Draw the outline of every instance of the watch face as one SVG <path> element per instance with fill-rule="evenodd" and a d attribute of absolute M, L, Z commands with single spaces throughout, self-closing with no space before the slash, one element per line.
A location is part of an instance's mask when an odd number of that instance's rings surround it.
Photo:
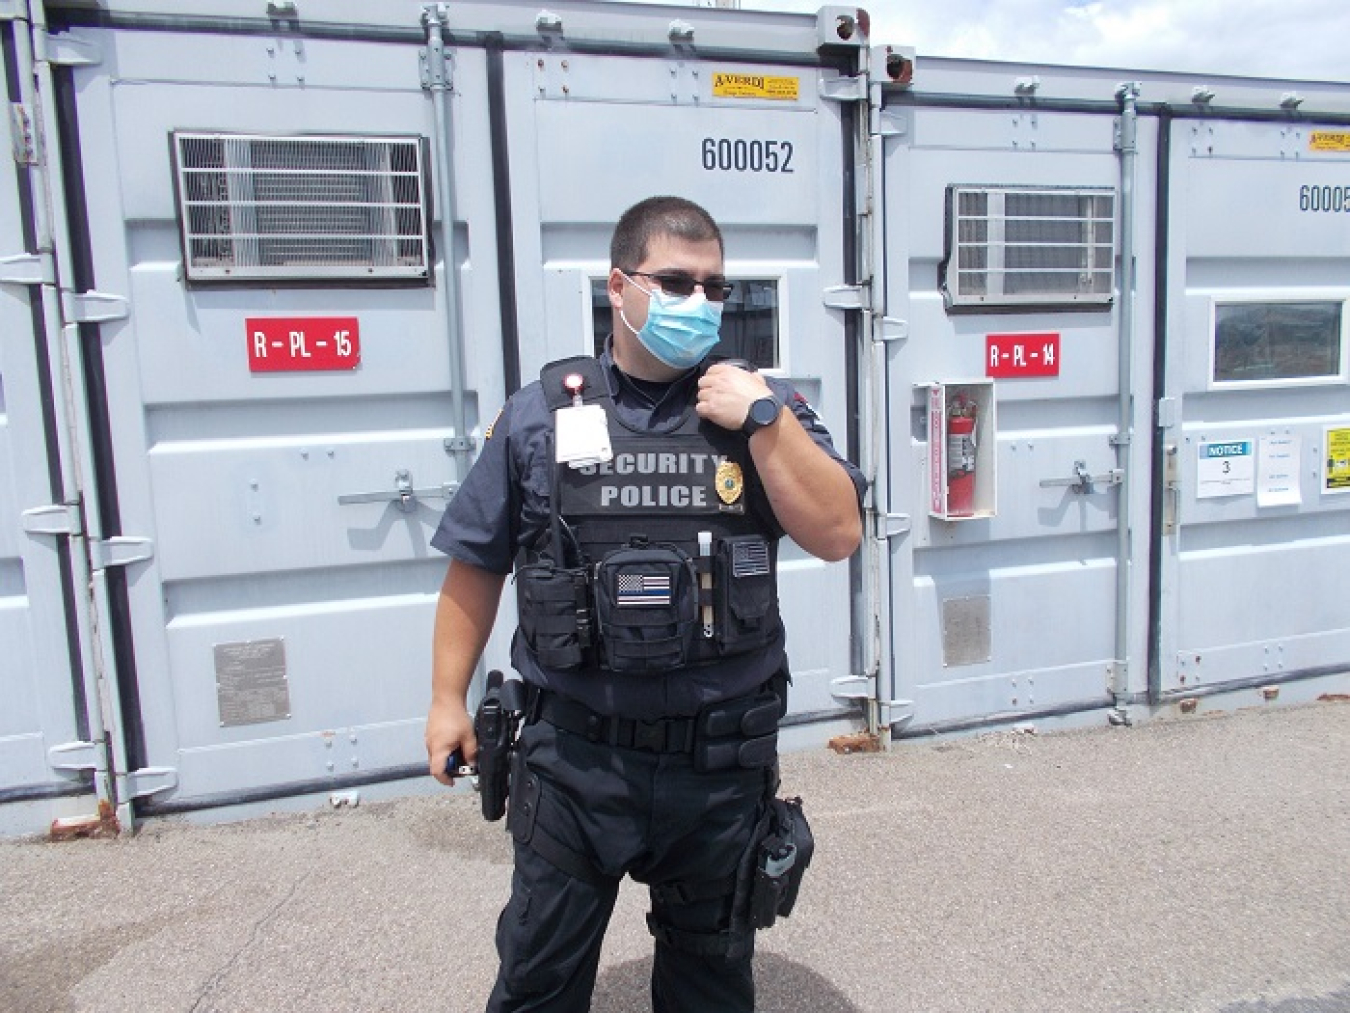
<path fill-rule="evenodd" d="M 765 397 L 757 400 L 752 404 L 750 414 L 754 422 L 760 426 L 769 425 L 776 417 L 780 408 L 773 398 Z"/>

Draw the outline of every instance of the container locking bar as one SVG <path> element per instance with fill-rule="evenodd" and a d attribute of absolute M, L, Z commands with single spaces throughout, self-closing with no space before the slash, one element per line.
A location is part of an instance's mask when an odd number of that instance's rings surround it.
<path fill-rule="evenodd" d="M 421 497 L 435 497 L 450 500 L 458 487 L 458 483 L 451 482 L 434 487 L 414 488 L 410 471 L 406 469 L 399 469 L 395 475 L 395 487 L 392 491 L 388 490 L 340 495 L 337 502 L 342 505 L 384 502 L 394 502 L 402 512 L 412 512 L 415 507 L 415 501 Z"/>
<path fill-rule="evenodd" d="M 1074 464 L 1074 476 L 1065 478 L 1043 479 L 1039 483 L 1042 488 L 1059 487 L 1069 487 L 1076 494 L 1091 494 L 1097 491 L 1097 485 L 1114 486 L 1123 483 L 1123 469 L 1115 469 L 1095 476 L 1089 472 L 1085 461 L 1077 460 Z"/>

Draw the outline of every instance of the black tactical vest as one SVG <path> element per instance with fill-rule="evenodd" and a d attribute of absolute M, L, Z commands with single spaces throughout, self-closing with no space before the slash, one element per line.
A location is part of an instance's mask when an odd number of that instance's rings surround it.
<path fill-rule="evenodd" d="M 553 414 L 574 404 L 562 377 L 575 372 L 585 377 L 583 400 L 604 407 L 614 456 L 609 462 L 580 468 L 554 462 L 549 538 L 528 556 L 516 575 L 521 634 L 542 666 L 562 670 L 596 666 L 616 672 L 659 673 L 760 649 L 773 641 L 780 631 L 776 579 L 777 534 L 752 503 L 764 503 L 744 436 L 699 419 L 692 402 L 674 427 L 662 432 L 635 432 L 620 421 L 599 362 L 588 356 L 548 364 L 540 374 L 546 400 Z"/>

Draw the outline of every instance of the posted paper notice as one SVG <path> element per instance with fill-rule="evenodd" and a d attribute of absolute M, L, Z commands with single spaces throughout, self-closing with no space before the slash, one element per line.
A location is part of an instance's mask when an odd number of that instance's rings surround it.
<path fill-rule="evenodd" d="M 1252 494 L 1255 490 L 1255 441 L 1251 439 L 1236 439 L 1219 442 L 1199 443 L 1197 467 L 1197 498 L 1205 498 Z"/>
<path fill-rule="evenodd" d="M 1258 461 L 1257 502 L 1260 507 L 1296 505 L 1301 502 L 1299 482 L 1301 442 L 1297 436 L 1271 436 L 1261 438 L 1259 442 Z"/>

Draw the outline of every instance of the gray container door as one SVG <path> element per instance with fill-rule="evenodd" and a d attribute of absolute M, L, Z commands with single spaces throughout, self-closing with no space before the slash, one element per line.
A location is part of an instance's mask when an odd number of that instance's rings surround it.
<path fill-rule="evenodd" d="M 1344 126 L 1320 129 L 1313 111 L 1298 125 L 1179 119 L 1172 127 L 1171 202 L 1164 446 L 1166 463 L 1157 688 L 1165 698 L 1258 684 L 1350 668 L 1350 613 L 1344 585 L 1350 559 L 1350 257 L 1350 133 Z"/>
<path fill-rule="evenodd" d="M 0 173 L 0 314 L 0 646 L 0 802 L 42 799 L 91 789 L 54 769 L 49 762 L 49 749 L 80 740 L 74 671 L 68 643 L 67 610 L 62 581 L 62 553 L 73 516 L 59 506 L 60 471 L 54 459 L 56 453 L 49 366 L 49 337 L 42 326 L 37 260 L 29 255 L 21 211 L 18 166 Z"/>
<path fill-rule="evenodd" d="M 706 207 L 724 231 L 727 275 L 741 287 L 724 313 L 723 340 L 734 334 L 740 343 L 728 350 L 792 380 L 825 421 L 842 453 L 847 449 L 845 314 L 824 308 L 824 290 L 844 283 L 844 136 L 840 106 L 820 95 L 822 84 L 838 77 L 835 71 L 734 61 L 507 52 L 504 70 L 520 333 L 521 380 L 529 383 L 545 362 L 601 347 L 611 324 L 602 286 L 609 270 L 608 245 L 613 225 L 624 210 L 645 197 L 665 193 L 689 197 Z M 780 552 L 780 590 L 794 681 L 791 705 L 796 714 L 840 711 L 829 682 L 850 672 L 850 594 L 848 565 L 825 565 L 787 541 Z M 723 74 L 753 78 L 761 92 L 717 84 Z M 770 87 L 791 98 L 769 98 L 761 93 Z"/>
<path fill-rule="evenodd" d="M 495 410 L 503 395 L 496 305 L 486 107 L 482 101 L 482 51 L 460 53 L 448 124 L 435 113 L 417 8 L 408 5 L 406 25 L 383 26 L 381 42 L 363 42 L 357 27 L 335 39 L 287 37 L 287 24 L 256 21 L 260 34 L 79 29 L 70 33 L 98 63 L 74 71 L 94 286 L 127 297 L 128 319 L 101 326 L 111 458 L 122 535 L 150 540 L 150 556 L 126 566 L 127 627 L 119 631 L 133 661 L 120 672 L 131 722 L 131 765 L 160 771 L 146 784 L 159 808 L 236 800 L 421 772 L 434 601 L 446 564 L 428 541 L 468 459 L 446 441 L 479 435 L 482 410 Z M 427 253 L 425 207 L 446 215 L 434 155 L 442 131 L 454 166 L 453 250 L 435 233 Z M 451 314 L 473 341 L 466 354 L 465 432 L 453 431 Z M 432 285 L 416 277 L 429 256 Z M 185 220 L 199 239 L 183 238 Z"/>
<path fill-rule="evenodd" d="M 909 732 L 1110 706 L 1117 654 L 1117 615 L 1125 604 L 1142 617 L 1146 585 L 1117 594 L 1121 486 L 1113 482 L 1117 468 L 1119 295 L 1116 286 L 1121 174 L 1111 114 L 928 107 L 919 96 L 885 109 L 886 314 L 898 321 L 885 345 L 886 467 L 876 494 L 882 511 L 908 517 L 909 528 L 892 520 L 889 602 L 894 697 L 910 704 Z M 974 518 L 953 520 L 931 516 L 931 455 L 947 448 L 931 435 L 930 384 L 963 384 L 989 399 L 980 405 Z M 1147 526 L 1147 455 L 1137 439 L 1130 466 L 1139 480 L 1130 498 L 1137 531 Z M 1005 81 L 979 82 L 973 69 L 960 68 L 954 88 L 1001 88 Z M 1149 341 L 1137 336 L 1134 375 L 1147 382 Z M 1147 563 L 1147 540 L 1136 535 L 1130 566 L 1141 579 Z M 1138 662 L 1145 648 L 1141 621 L 1124 649 Z M 1136 398 L 1134 431 L 1148 432 L 1147 398 Z M 1148 306 L 1147 271 L 1141 271 L 1139 305 Z M 1108 100 L 1115 83 L 1102 81 L 1098 101 Z M 1129 676 L 1142 686 L 1143 664 Z"/>

